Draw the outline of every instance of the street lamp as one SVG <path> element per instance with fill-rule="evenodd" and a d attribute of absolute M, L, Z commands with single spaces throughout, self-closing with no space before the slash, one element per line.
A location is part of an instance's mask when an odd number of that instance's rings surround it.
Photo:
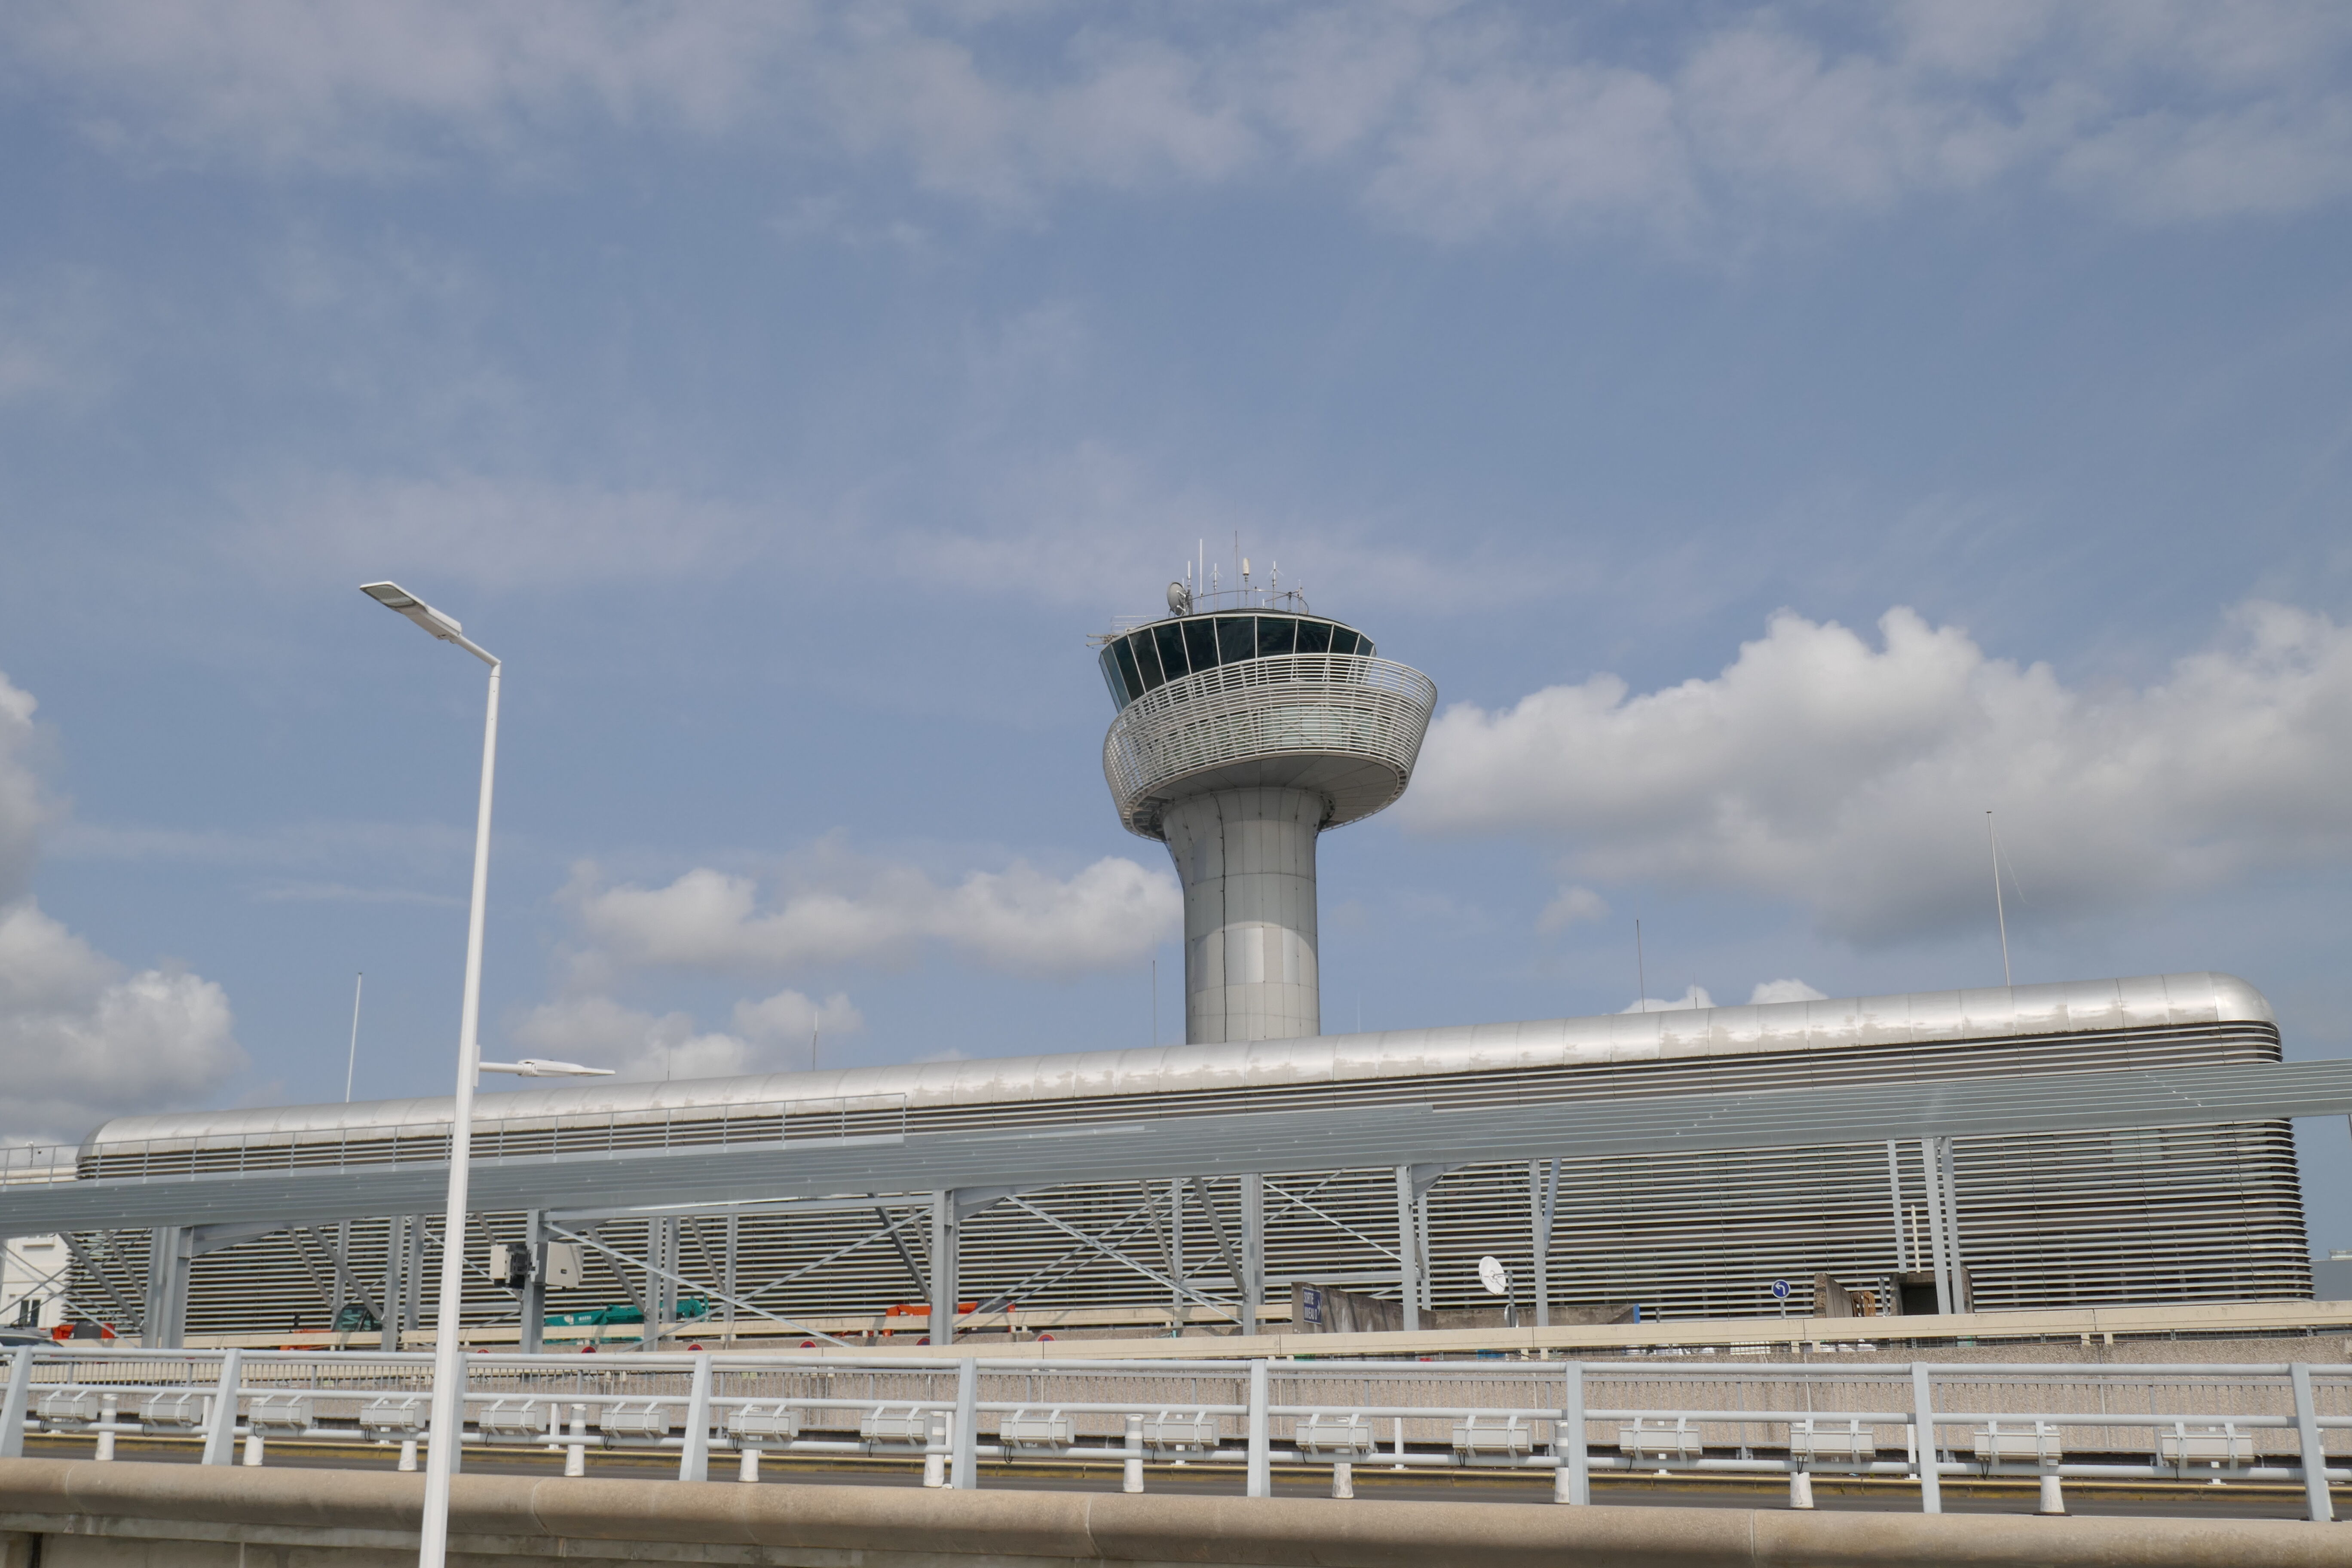
<path fill-rule="evenodd" d="M 465 637 L 460 624 L 388 581 L 362 584 L 362 592 L 417 625 L 437 639 L 457 645 L 489 666 L 457 1070 L 452 1116 L 450 1159 L 439 1289 L 425 1495 L 421 1533 L 420 1568 L 442 1568 L 446 1561 L 449 1492 L 463 1412 L 457 1405 L 462 1348 L 458 1335 L 467 1205 L 472 1108 L 478 1067 L 478 1026 L 501 661 Z"/>
<path fill-rule="evenodd" d="M 565 1061 L 542 1058 L 525 1058 L 515 1063 L 480 1062 L 477 1064 L 479 1071 L 505 1073 L 531 1078 L 562 1077 L 614 1076 L 614 1069 L 600 1069 Z"/>
<path fill-rule="evenodd" d="M 461 624 L 388 581 L 362 584 L 361 591 L 436 637 L 469 651 L 489 667 L 457 1073 L 453 1104 L 450 1158 L 437 1316 L 420 1568 L 441 1568 L 446 1562 L 449 1490 L 464 1415 L 458 1402 L 462 1350 L 459 1338 L 473 1103 L 478 1073 L 487 1070 L 532 1077 L 611 1076 L 611 1071 L 558 1060 L 526 1058 L 516 1063 L 485 1063 L 479 1060 L 478 1017 L 488 853 L 501 662 L 463 635 Z"/>

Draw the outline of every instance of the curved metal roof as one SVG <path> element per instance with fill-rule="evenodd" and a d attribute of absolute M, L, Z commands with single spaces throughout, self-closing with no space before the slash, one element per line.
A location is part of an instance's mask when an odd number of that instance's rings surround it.
<path fill-rule="evenodd" d="M 2229 1022 L 2276 1022 L 2269 1002 L 2248 983 L 2225 973 L 2197 973 L 2106 980 L 1294 1038 L 640 1083 L 598 1080 L 478 1095 L 476 1114 L 484 1121 L 654 1113 L 847 1098 L 902 1100 L 911 1109 L 1433 1076 L 1550 1065 L 1633 1063 L 1681 1058 L 1820 1050 Z M 86 1153 L 112 1143 L 195 1138 L 267 1138 L 415 1126 L 448 1120 L 451 1100 L 434 1098 L 120 1117 L 96 1129 L 82 1144 Z"/>

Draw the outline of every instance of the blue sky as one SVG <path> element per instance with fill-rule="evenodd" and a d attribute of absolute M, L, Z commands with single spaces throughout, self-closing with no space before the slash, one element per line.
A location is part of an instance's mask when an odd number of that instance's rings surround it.
<path fill-rule="evenodd" d="M 1108 708 L 1083 637 L 1152 604 L 1193 551 L 1244 552 L 1435 679 L 1445 705 L 1407 802 L 1323 845 L 1325 1024 L 1334 1029 L 1605 1012 L 1633 1002 L 1636 917 L 1653 996 L 1739 1001 L 1775 981 L 1840 995 L 1998 982 L 1983 812 L 2002 823 L 2020 981 L 2220 968 L 2269 993 L 2297 1055 L 2350 1051 L 2352 561 L 2349 17 L 2333 5 L 1341 5 L 28 3 L 0 16 L 0 1051 L 18 1089 L 7 1135 L 72 1137 L 118 1110 L 340 1098 L 353 973 L 367 971 L 361 1096 L 444 1090 L 456 1019 L 481 687 L 477 668 L 353 592 L 395 577 L 509 661 L 486 1005 L 488 1046 L 683 1075 L 828 1063 L 1143 1045 L 1181 1028 L 1166 856 L 1118 828 L 1098 769 Z M 2352 1247 L 2345 1129 L 2305 1130 L 2316 1241 Z"/>

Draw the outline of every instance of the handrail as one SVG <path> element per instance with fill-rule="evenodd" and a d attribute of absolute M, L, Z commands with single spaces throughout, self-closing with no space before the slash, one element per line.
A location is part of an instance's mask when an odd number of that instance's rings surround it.
<path fill-rule="evenodd" d="M 1270 1463 L 1331 1467 L 1334 1496 L 1351 1497 L 1349 1466 L 1376 1458 L 1406 1469 L 1466 1466 L 1552 1473 L 1556 1501 L 1587 1501 L 1593 1471 L 1786 1474 L 1794 1507 L 1811 1507 L 1810 1475 L 1818 1471 L 1916 1479 L 1926 1511 L 1938 1511 L 1941 1476 L 2039 1476 L 2048 1508 L 2064 1478 L 2303 1481 L 2312 1518 L 2329 1517 L 2328 1483 L 2352 1479 L 2352 1365 L 2031 1365 L 1915 1363 L 1819 1367 L 1745 1363 L 1670 1368 L 1537 1360 L 1496 1366 L 1388 1362 L 1077 1362 L 1008 1356 L 870 1360 L 746 1353 L 639 1352 L 595 1357 L 491 1352 L 465 1358 L 462 1443 L 562 1447 L 572 1474 L 590 1448 L 678 1450 L 681 1477 L 699 1479 L 712 1452 L 735 1452 L 748 1479 L 763 1455 L 925 1454 L 926 1484 L 979 1485 L 977 1460 L 1046 1457 L 1125 1466 L 1129 1489 L 1141 1489 L 1141 1456 L 1162 1442 L 1191 1464 L 1240 1466 L 1248 1495 L 1270 1495 Z M 0 1454 L 22 1453 L 26 1436 L 92 1443 L 102 1460 L 123 1434 L 202 1441 L 205 1463 L 262 1462 L 269 1446 L 325 1441 L 398 1444 L 411 1465 L 433 1358 L 419 1352 L 89 1348 L 72 1342 L 11 1352 L 0 1415 Z M 1917 1406 L 1820 1408 L 1810 1392 L 1826 1383 L 1917 1390 Z M 1307 1440 L 1282 1427 L 1369 1434 L 1377 1421 L 1391 1426 L 1391 1447 Z M 989 1441 L 982 1423 L 1050 1408 L 1055 1424 Z M 2014 1397 L 2037 1388 L 2043 1408 L 1965 1407 L 1969 1385 Z M 1610 1384 L 1664 1396 L 1679 1383 L 1693 1397 L 1652 1405 L 1593 1397 Z M 2209 1409 L 2159 1407 L 2160 1388 L 2196 1390 Z M 2259 1408 L 2210 1409 L 2217 1382 Z M 2146 1410 L 2113 1409 L 2117 1390 L 2146 1394 Z M 1353 1384 L 1352 1400 L 1298 1399 Z M 1444 1448 L 1428 1440 L 1433 1424 L 1452 1434 Z M 1435 1391 L 1445 1404 L 1397 1396 Z M 1465 1393 L 1509 1396 L 1465 1405 Z M 2328 1461 L 2331 1435 L 2345 1463 Z"/>

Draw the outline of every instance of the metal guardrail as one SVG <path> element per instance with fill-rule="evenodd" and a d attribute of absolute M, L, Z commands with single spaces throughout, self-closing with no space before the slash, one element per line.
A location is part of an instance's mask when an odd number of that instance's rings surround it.
<path fill-rule="evenodd" d="M 476 1163 L 552 1154 L 584 1154 L 677 1148 L 703 1148 L 905 1136 L 907 1102 L 902 1093 L 701 1107 L 477 1119 L 473 1144 Z M 99 1179 L 136 1182 L 184 1179 L 189 1176 L 447 1162 L 451 1124 L 439 1121 L 350 1128 L 335 1135 L 316 1132 L 171 1138 L 85 1145 L 21 1146 L 0 1149 L 0 1186 Z"/>
<path fill-rule="evenodd" d="M 1792 1507 L 1810 1507 L 1813 1473 L 1905 1478 L 1918 1484 L 1923 1511 L 1938 1512 L 1944 1477 L 2038 1477 L 2043 1511 L 2062 1511 L 2063 1479 L 2302 1483 L 2311 1519 L 2333 1518 L 2328 1482 L 2352 1480 L 2352 1365 L 2079 1366 L 1958 1364 L 1629 1366 L 1612 1363 L 1189 1362 L 1148 1363 L 997 1358 L 877 1362 L 719 1353 L 582 1356 L 478 1353 L 467 1356 L 463 1447 L 562 1449 L 566 1475 L 583 1475 L 589 1448 L 678 1453 L 678 1478 L 707 1480 L 713 1455 L 734 1453 L 740 1479 L 756 1481 L 762 1455 L 887 1455 L 922 1458 L 925 1485 L 976 1488 L 982 1460 L 1119 1465 L 1126 1490 L 1143 1490 L 1147 1458 L 1239 1468 L 1247 1496 L 1270 1496 L 1273 1464 L 1329 1468 L 1334 1497 L 1352 1497 L 1353 1467 L 1366 1463 L 1402 1471 L 1476 1468 L 1549 1473 L 1556 1502 L 1587 1503 L 1593 1474 L 1787 1474 Z M 333 1442 L 397 1446 L 400 1468 L 414 1468 L 425 1429 L 433 1358 L 419 1353 L 85 1349 L 64 1345 L 12 1352 L 0 1407 L 0 1457 L 21 1456 L 27 1434 L 90 1438 L 96 1459 L 112 1460 L 122 1436 L 196 1438 L 206 1464 L 263 1464 L 270 1445 Z"/>

